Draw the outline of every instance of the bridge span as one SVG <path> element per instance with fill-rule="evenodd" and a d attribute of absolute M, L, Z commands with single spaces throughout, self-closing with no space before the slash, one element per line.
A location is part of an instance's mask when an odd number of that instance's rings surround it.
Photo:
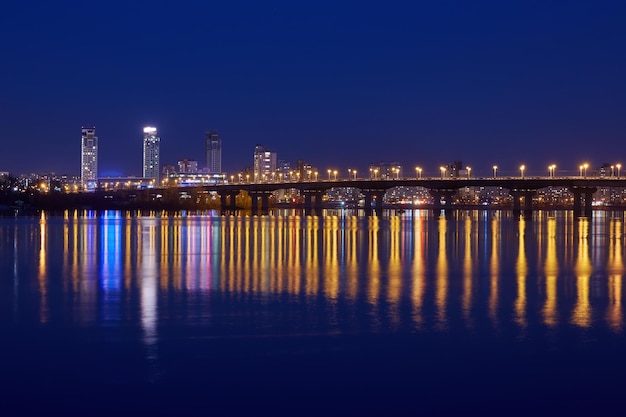
<path fill-rule="evenodd" d="M 527 212 L 533 210 L 532 199 L 539 189 L 551 187 L 565 187 L 574 195 L 573 211 L 578 215 L 589 217 L 592 210 L 593 194 L 601 187 L 626 187 L 626 178 L 614 177 L 492 177 L 490 178 L 417 178 L 383 179 L 346 179 L 322 181 L 278 182 L 245 182 L 229 184 L 215 184 L 199 186 L 204 191 L 217 193 L 220 197 L 221 207 L 225 210 L 236 210 L 235 197 L 242 191 L 246 191 L 252 199 L 252 212 L 266 212 L 269 208 L 269 196 L 276 191 L 286 189 L 297 189 L 304 198 L 304 209 L 321 209 L 323 195 L 332 188 L 356 188 L 365 196 L 364 211 L 381 215 L 383 198 L 387 190 L 396 187 L 423 187 L 433 196 L 433 210 L 450 209 L 453 195 L 460 189 L 466 187 L 496 187 L 508 190 L 513 199 L 513 209 L 519 213 L 522 209 Z"/>

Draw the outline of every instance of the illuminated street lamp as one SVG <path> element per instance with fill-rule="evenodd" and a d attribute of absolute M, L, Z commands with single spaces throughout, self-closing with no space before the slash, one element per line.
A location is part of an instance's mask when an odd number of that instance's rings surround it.
<path fill-rule="evenodd" d="M 308 179 L 310 182 L 311 178 L 312 170 L 309 169 L 307 172 L 308 174 Z"/>
<path fill-rule="evenodd" d="M 246 182 L 249 183 L 250 181 L 250 174 L 246 174 Z"/>
<path fill-rule="evenodd" d="M 416 172 L 416 175 L 417 179 L 421 178 L 422 176 L 422 168 L 418 167 L 415 168 Z"/>
<path fill-rule="evenodd" d="M 520 172 L 522 180 L 524 177 L 524 172 L 526 168 L 525 165 L 521 165 L 520 168 Z"/>
<path fill-rule="evenodd" d="M 471 176 L 471 167 L 467 166 L 469 167 L 466 167 L 467 174 L 468 180 Z"/>
<path fill-rule="evenodd" d="M 497 173 L 498 167 L 499 166 L 495 165 L 491 168 L 493 168 L 493 177 L 495 178 L 497 177 Z"/>
<path fill-rule="evenodd" d="M 327 170 L 328 175 L 328 179 L 329 181 L 331 180 L 331 176 L 332 170 L 330 169 Z"/>
<path fill-rule="evenodd" d="M 337 179 L 337 177 L 338 171 L 336 170 L 333 171 L 334 177 L 335 182 Z"/>
<path fill-rule="evenodd" d="M 614 175 L 614 170 L 615 166 L 613 165 L 611 165 L 611 177 L 615 176 Z"/>
<path fill-rule="evenodd" d="M 377 167 L 375 170 L 374 168 L 374 179 L 377 179 L 378 178 L 378 174 L 379 170 Z"/>
<path fill-rule="evenodd" d="M 441 166 L 440 168 L 441 174 L 441 178 L 443 179 L 445 175 L 446 169 L 445 167 Z"/>
<path fill-rule="evenodd" d="M 549 172 L 549 176 L 553 178 L 555 177 L 555 170 L 556 166 L 557 165 L 553 164 L 548 167 Z"/>
<path fill-rule="evenodd" d="M 589 165 L 590 164 L 586 163 L 583 165 L 584 171 L 584 177 L 587 177 L 587 170 Z"/>
<path fill-rule="evenodd" d="M 617 178 L 621 177 L 620 176 L 620 170 L 622 166 L 621 164 L 616 164 L 617 172 Z"/>

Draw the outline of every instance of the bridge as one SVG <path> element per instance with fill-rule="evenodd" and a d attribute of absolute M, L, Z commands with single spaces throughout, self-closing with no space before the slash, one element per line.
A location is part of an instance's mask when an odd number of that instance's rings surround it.
<path fill-rule="evenodd" d="M 222 210 L 236 210 L 235 198 L 242 191 L 246 191 L 252 199 L 252 213 L 267 212 L 269 208 L 269 198 L 272 193 L 279 190 L 296 189 L 304 196 L 304 209 L 321 210 L 323 195 L 332 188 L 356 188 L 365 196 L 364 208 L 366 212 L 381 215 L 383 197 L 388 190 L 397 187 L 424 187 L 433 196 L 433 209 L 437 211 L 444 209 L 451 208 L 453 195 L 460 189 L 466 187 L 496 187 L 506 189 L 513 198 L 513 208 L 518 214 L 522 209 L 526 212 L 532 211 L 532 199 L 539 189 L 551 187 L 565 187 L 574 195 L 573 211 L 577 215 L 587 217 L 591 216 L 593 195 L 599 188 L 626 187 L 626 178 L 612 177 L 491 177 L 487 178 L 409 178 L 387 179 L 349 179 L 314 181 L 284 182 L 246 182 L 226 184 L 215 184 L 196 187 L 205 192 L 214 192 L 219 195 Z"/>

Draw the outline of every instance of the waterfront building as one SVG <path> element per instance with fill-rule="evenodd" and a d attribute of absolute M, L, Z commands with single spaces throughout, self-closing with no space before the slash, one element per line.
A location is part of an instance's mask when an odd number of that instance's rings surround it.
<path fill-rule="evenodd" d="M 94 190 L 97 186 L 98 156 L 98 139 L 95 132 L 95 127 L 82 127 L 81 144 L 81 186 L 86 190 Z"/>
<path fill-rule="evenodd" d="M 222 174 L 221 159 L 221 139 L 216 131 L 211 130 L 205 133 L 205 142 L 206 164 L 207 173 L 212 174 Z"/>
<path fill-rule="evenodd" d="M 271 180 L 273 174 L 276 175 L 277 155 L 275 152 L 271 152 L 261 145 L 256 145 L 254 155 L 254 159 L 253 170 L 254 176 L 253 180 L 256 182 L 267 181 Z"/>
<path fill-rule="evenodd" d="M 371 179 L 394 179 L 403 177 L 402 166 L 397 162 L 390 162 L 382 161 L 370 165 L 369 170 Z"/>
<path fill-rule="evenodd" d="M 186 159 L 182 159 L 177 162 L 178 167 L 178 171 L 179 173 L 190 174 L 194 174 L 198 172 L 198 162 L 194 160 Z"/>
<path fill-rule="evenodd" d="M 154 179 L 158 184 L 160 173 L 160 138 L 157 134 L 157 129 L 154 127 L 144 127 L 143 132 L 143 178 Z"/>

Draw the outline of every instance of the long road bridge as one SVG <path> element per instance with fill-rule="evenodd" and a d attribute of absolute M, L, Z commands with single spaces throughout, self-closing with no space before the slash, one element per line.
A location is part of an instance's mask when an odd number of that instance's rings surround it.
<path fill-rule="evenodd" d="M 460 189 L 466 187 L 496 187 L 506 189 L 513 198 L 513 209 L 518 212 L 532 210 L 532 199 L 539 189 L 551 187 L 565 187 L 574 195 L 573 209 L 575 214 L 588 217 L 592 210 L 593 195 L 599 188 L 626 187 L 626 178 L 612 177 L 492 177 L 488 178 L 410 178 L 388 179 L 352 179 L 317 181 L 283 182 L 246 182 L 226 184 L 214 184 L 194 187 L 206 192 L 214 192 L 219 194 L 222 210 L 236 210 L 235 197 L 242 191 L 246 191 L 252 199 L 252 213 L 265 212 L 269 209 L 269 197 L 273 192 L 284 189 L 297 189 L 304 197 L 304 209 L 321 209 L 323 195 L 332 188 L 356 188 L 365 196 L 364 210 L 369 213 L 381 214 L 383 197 L 388 190 L 397 187 L 424 187 L 433 196 L 433 208 L 438 211 L 451 207 L 453 195 Z"/>

